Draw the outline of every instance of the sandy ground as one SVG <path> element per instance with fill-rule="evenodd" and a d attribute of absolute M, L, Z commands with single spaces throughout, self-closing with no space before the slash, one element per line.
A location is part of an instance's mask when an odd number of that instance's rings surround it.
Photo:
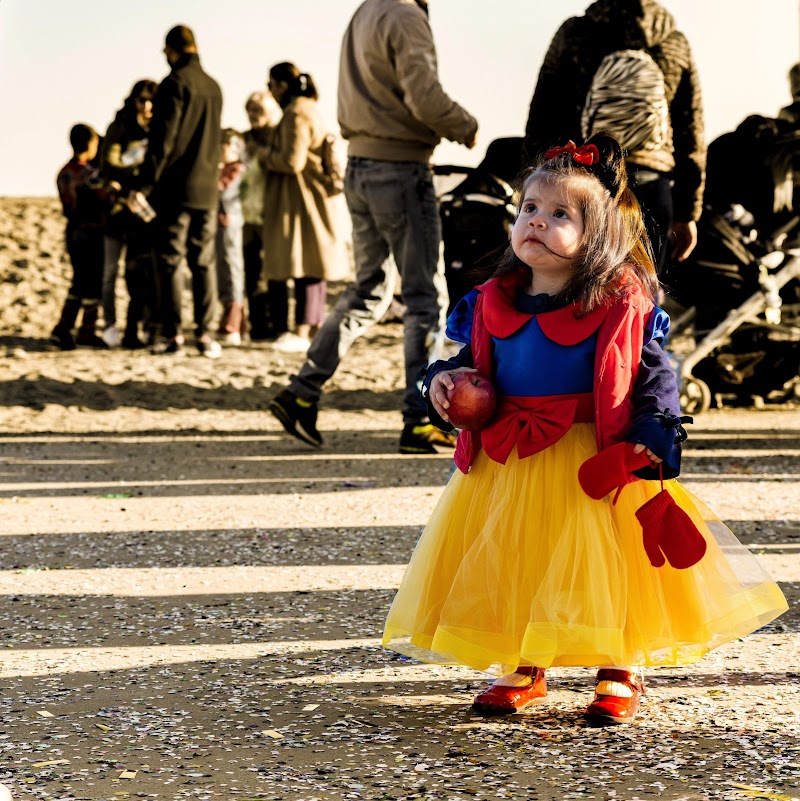
<path fill-rule="evenodd" d="M 468 705 L 486 678 L 470 670 L 420 665 L 379 648 L 383 618 L 416 539 L 449 474 L 450 456 L 406 457 L 397 454 L 402 357 L 398 325 L 380 326 L 355 347 L 332 382 L 319 420 L 327 445 L 317 452 L 287 439 L 264 407 L 300 357 L 279 357 L 266 346 L 230 350 L 216 363 L 192 353 L 170 358 L 120 351 L 51 352 L 43 345 L 68 285 L 55 202 L 0 200 L 0 403 L 3 413 L 0 501 L 0 624 L 0 781 L 20 799 L 118 799 L 469 799 L 800 799 L 800 615 L 800 412 L 790 407 L 717 411 L 698 417 L 684 460 L 685 483 L 715 509 L 779 581 L 792 606 L 786 615 L 747 639 L 724 646 L 691 667 L 652 671 L 647 701 L 635 726 L 610 730 L 586 727 L 580 715 L 591 694 L 591 674 L 582 670 L 553 670 L 548 702 L 509 719 L 488 720 L 473 716 Z"/>

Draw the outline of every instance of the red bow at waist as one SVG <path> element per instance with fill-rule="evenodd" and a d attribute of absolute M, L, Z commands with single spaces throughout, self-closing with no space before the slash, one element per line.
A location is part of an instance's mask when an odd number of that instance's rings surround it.
<path fill-rule="evenodd" d="M 516 445 L 519 458 L 525 458 L 545 449 L 560 439 L 574 422 L 594 422 L 594 402 L 592 393 L 576 393 L 578 394 L 534 397 L 502 397 L 493 422 L 481 432 L 462 431 L 458 437 L 458 443 L 454 459 L 457 467 L 466 473 L 481 447 L 493 461 L 504 464 Z"/>

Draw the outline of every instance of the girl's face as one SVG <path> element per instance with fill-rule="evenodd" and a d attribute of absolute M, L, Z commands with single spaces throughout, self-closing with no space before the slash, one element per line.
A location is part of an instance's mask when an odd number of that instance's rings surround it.
<path fill-rule="evenodd" d="M 143 94 L 136 98 L 136 109 L 139 122 L 145 126 L 149 123 L 152 117 L 153 103 L 152 97 L 148 94 Z"/>
<path fill-rule="evenodd" d="M 521 261 L 531 268 L 535 276 L 548 276 L 548 283 L 563 281 L 562 286 L 568 281 L 573 266 L 581 254 L 581 243 L 584 231 L 584 220 L 582 211 L 564 192 L 563 187 L 551 184 L 543 180 L 532 180 L 525 188 L 520 210 L 512 230 L 511 243 L 514 252 Z"/>
<path fill-rule="evenodd" d="M 233 139 L 229 142 L 225 143 L 222 147 L 222 163 L 228 164 L 237 162 L 241 159 L 242 143 L 240 139 Z"/>
<path fill-rule="evenodd" d="M 248 117 L 249 122 L 252 128 L 260 128 L 265 126 L 268 121 L 268 116 L 265 109 L 258 103 L 252 101 L 247 104 L 245 109 Z"/>

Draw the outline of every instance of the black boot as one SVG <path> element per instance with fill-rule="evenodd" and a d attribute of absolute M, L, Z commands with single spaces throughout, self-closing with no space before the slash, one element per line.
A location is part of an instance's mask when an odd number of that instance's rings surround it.
<path fill-rule="evenodd" d="M 138 331 L 138 323 L 129 319 L 121 342 L 122 348 L 129 350 L 138 350 L 146 348 L 147 344 L 139 338 Z"/>
<path fill-rule="evenodd" d="M 99 303 L 93 301 L 84 305 L 81 325 L 77 335 L 76 341 L 77 345 L 92 347 L 100 349 L 108 349 L 108 345 L 95 331 L 99 313 Z"/>
<path fill-rule="evenodd" d="M 81 307 L 81 298 L 69 294 L 65 301 L 59 321 L 53 330 L 50 337 L 50 343 L 62 350 L 74 350 L 76 346 L 72 333 L 74 327 Z"/>

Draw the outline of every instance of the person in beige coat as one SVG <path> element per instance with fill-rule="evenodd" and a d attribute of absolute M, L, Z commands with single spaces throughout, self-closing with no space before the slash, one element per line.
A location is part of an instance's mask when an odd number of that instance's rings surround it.
<path fill-rule="evenodd" d="M 325 317 L 327 281 L 344 279 L 349 272 L 344 242 L 338 230 L 336 209 L 323 168 L 323 148 L 328 131 L 319 112 L 317 101 L 318 93 L 310 76 L 301 72 L 294 64 L 283 62 L 270 68 L 268 88 L 283 109 L 283 116 L 259 156 L 265 175 L 263 248 L 265 274 L 268 281 L 268 301 L 275 348 L 287 351 L 304 352 Z M 293 279 L 295 294 L 295 333 L 288 331 L 288 279 Z"/>

